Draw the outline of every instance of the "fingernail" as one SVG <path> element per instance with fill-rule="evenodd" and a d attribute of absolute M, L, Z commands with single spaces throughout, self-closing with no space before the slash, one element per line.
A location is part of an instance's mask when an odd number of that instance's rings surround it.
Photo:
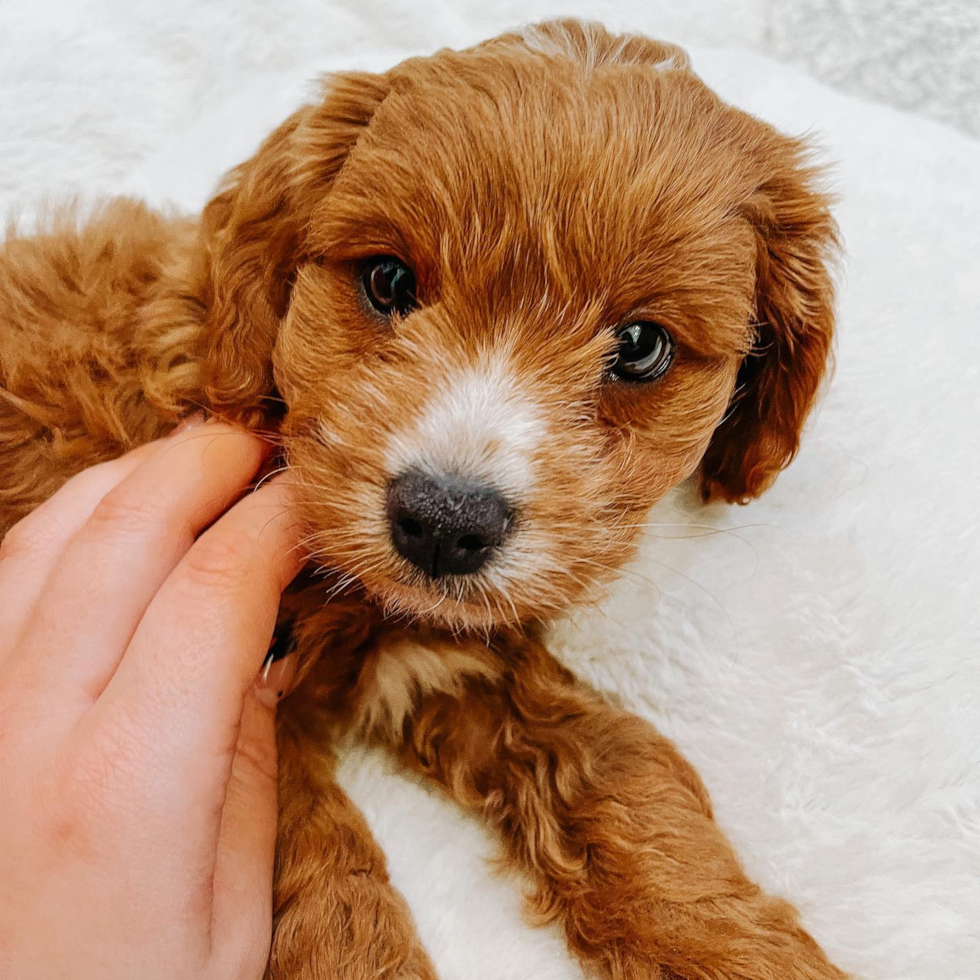
<path fill-rule="evenodd" d="M 196 428 L 203 424 L 206 420 L 203 412 L 199 411 L 184 417 L 174 428 L 168 435 L 175 436 Z"/>
<path fill-rule="evenodd" d="M 273 708 L 290 690 L 295 677 L 296 669 L 296 657 L 294 653 L 278 660 L 273 660 L 271 652 L 266 659 L 255 683 L 256 698 L 262 703 Z"/>

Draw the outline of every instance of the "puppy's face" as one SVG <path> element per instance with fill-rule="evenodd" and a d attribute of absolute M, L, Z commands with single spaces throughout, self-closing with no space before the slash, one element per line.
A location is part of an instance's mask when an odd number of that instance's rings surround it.
<path fill-rule="evenodd" d="M 719 102 L 688 69 L 677 50 L 643 41 L 596 65 L 574 47 L 582 38 L 565 24 L 512 42 L 407 63 L 388 75 L 330 182 L 295 205 L 306 210 L 278 314 L 272 358 L 275 382 L 289 409 L 282 426 L 287 456 L 297 478 L 315 561 L 359 582 L 389 609 L 458 627 L 487 626 L 545 615 L 583 596 L 627 557 L 651 505 L 698 466 L 731 403 L 758 330 L 760 233 L 749 212 L 759 192 L 763 127 Z M 314 187 L 326 132 L 308 121 L 303 151 L 290 167 Z"/>

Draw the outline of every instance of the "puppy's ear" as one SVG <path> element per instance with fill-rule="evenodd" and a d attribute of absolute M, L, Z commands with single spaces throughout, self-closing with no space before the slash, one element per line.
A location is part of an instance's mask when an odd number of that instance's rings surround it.
<path fill-rule="evenodd" d="M 836 226 L 829 211 L 830 198 L 818 189 L 819 171 L 806 165 L 806 146 L 800 142 L 782 139 L 769 155 L 774 169 L 742 208 L 755 233 L 756 249 L 755 341 L 741 368 L 728 414 L 715 432 L 702 462 L 702 494 L 706 500 L 715 498 L 744 503 L 762 493 L 797 454 L 802 429 L 830 360 L 834 326 L 834 291 L 830 268 L 838 247 Z"/>
<path fill-rule="evenodd" d="M 325 193 L 388 90 L 383 76 L 352 72 L 328 78 L 324 103 L 299 109 L 265 140 L 253 157 L 229 173 L 219 193 L 204 209 L 201 226 L 206 254 L 209 305 L 205 395 L 213 412 L 254 427 L 276 410 L 267 400 L 274 391 L 271 358 L 279 325 L 286 312 L 295 271 L 303 255 L 306 229 L 312 210 Z"/>

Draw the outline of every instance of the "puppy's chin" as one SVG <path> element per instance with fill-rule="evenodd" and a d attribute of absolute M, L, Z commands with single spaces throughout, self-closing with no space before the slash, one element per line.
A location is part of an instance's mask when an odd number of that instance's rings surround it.
<path fill-rule="evenodd" d="M 419 576 L 415 581 L 403 581 L 396 578 L 387 578 L 362 583 L 370 599 L 381 607 L 388 618 L 405 619 L 447 629 L 453 632 L 488 632 L 496 628 L 519 625 L 527 617 L 517 605 L 482 582 L 471 578 L 448 578 L 434 582 Z"/>
<path fill-rule="evenodd" d="M 593 560 L 577 563 L 583 567 L 565 567 L 556 560 L 540 562 L 542 569 L 538 574 L 514 575 L 513 570 L 492 566 L 474 575 L 448 576 L 436 579 L 395 566 L 357 577 L 357 588 L 390 619 L 408 621 L 461 633 L 473 632 L 486 635 L 500 628 L 518 628 L 527 623 L 551 618 L 584 603 L 589 604 L 602 598 L 610 582 L 615 579 L 619 568 L 632 549 L 625 545 L 614 561 L 600 562 Z M 351 582 L 354 575 L 341 576 Z"/>

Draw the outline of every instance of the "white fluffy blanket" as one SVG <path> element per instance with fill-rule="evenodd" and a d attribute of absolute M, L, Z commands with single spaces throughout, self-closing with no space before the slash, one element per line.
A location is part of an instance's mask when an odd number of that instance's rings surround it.
<path fill-rule="evenodd" d="M 969 980 L 980 976 L 980 179 L 980 144 L 934 123 L 845 97 L 749 52 L 694 50 L 695 68 L 725 97 L 791 131 L 816 130 L 833 160 L 848 258 L 842 277 L 837 375 L 798 459 L 765 499 L 745 508 L 701 507 L 685 487 L 656 509 L 642 555 L 606 602 L 554 630 L 554 648 L 578 671 L 658 724 L 694 760 L 713 794 L 718 814 L 755 879 L 799 904 L 806 923 L 840 965 L 870 980 Z M 200 206 L 222 169 L 248 154 L 260 136 L 299 102 L 305 80 L 324 68 L 386 66 L 407 54 L 470 41 L 550 11 L 543 1 L 375 4 L 363 0 L 170 4 L 9 0 L 0 6 L 0 214 L 30 213 L 42 194 L 134 192 L 189 208 Z M 369 752 L 346 755 L 342 777 L 389 853 L 394 877 L 413 907 L 423 937 L 446 980 L 581 978 L 556 934 L 522 924 L 519 882 L 494 875 L 485 864 L 494 847 L 477 825 Z M 661 19 L 647 0 L 628 0 L 605 19 L 657 35 Z M 572 2 L 562 8 L 603 13 L 601 5 Z"/>

